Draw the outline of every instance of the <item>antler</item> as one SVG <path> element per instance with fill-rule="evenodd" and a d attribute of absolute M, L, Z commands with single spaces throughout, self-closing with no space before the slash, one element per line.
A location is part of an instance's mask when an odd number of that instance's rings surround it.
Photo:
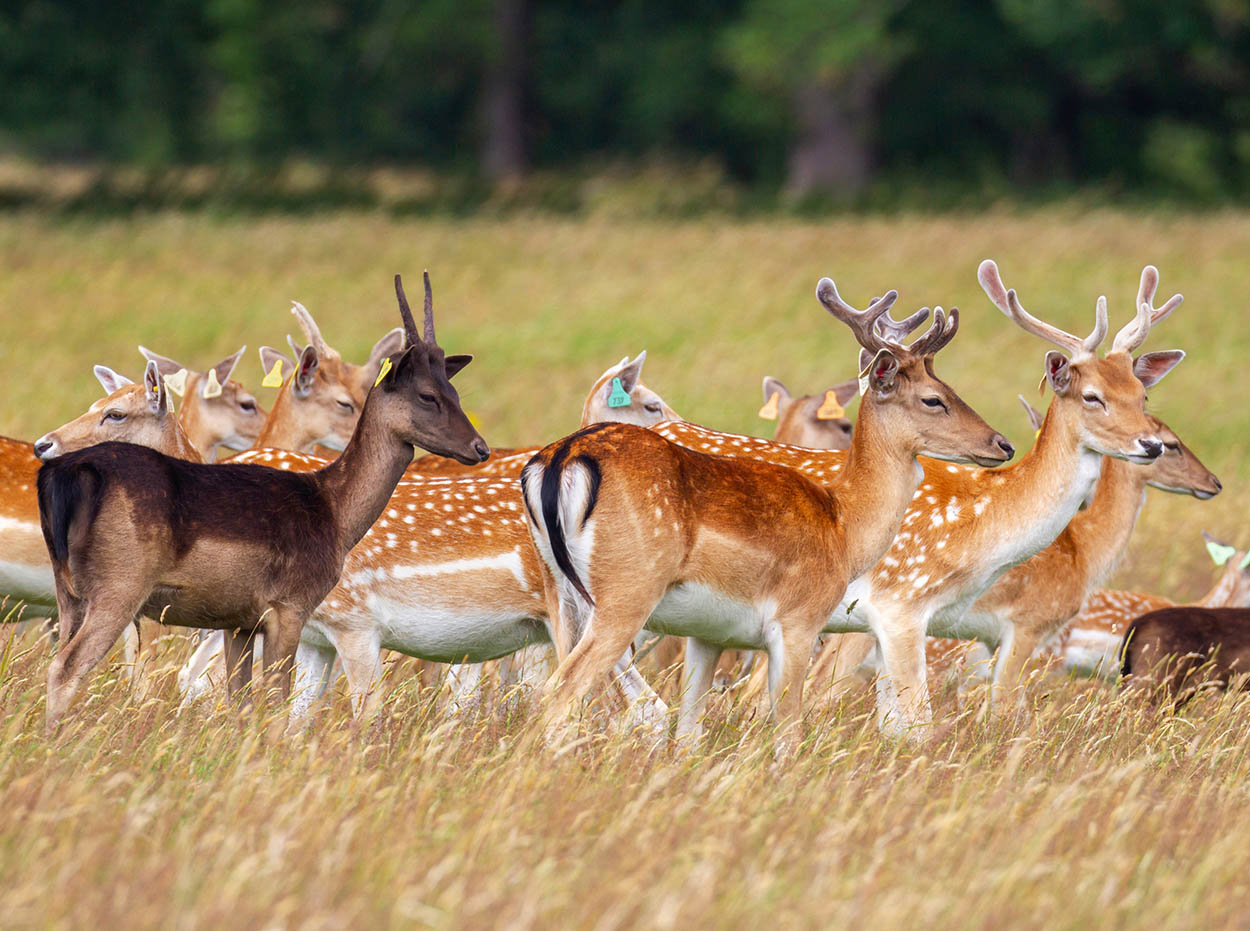
<path fill-rule="evenodd" d="M 292 301 L 292 312 L 308 340 L 322 357 L 328 356 L 331 352 L 330 348 L 323 338 L 315 321 L 305 307 L 299 301 Z"/>
<path fill-rule="evenodd" d="M 882 297 L 874 301 L 863 311 L 856 310 L 841 298 L 833 281 L 826 277 L 819 280 L 816 292 L 818 299 L 832 315 L 850 327 L 858 342 L 866 349 L 874 353 L 887 346 L 886 340 L 876 333 L 875 326 L 879 319 L 887 312 L 897 299 L 898 295 L 897 291 L 892 289 Z"/>
<path fill-rule="evenodd" d="M 1151 328 L 1159 323 L 1182 303 L 1184 297 L 1179 293 L 1174 295 L 1163 307 L 1155 308 L 1153 304 L 1159 278 L 1158 270 L 1152 265 L 1146 265 L 1142 271 L 1136 304 L 1137 312 L 1134 318 L 1118 332 L 1113 342 L 1112 351 L 1133 352 L 1143 344 Z"/>
<path fill-rule="evenodd" d="M 922 307 L 914 313 L 901 321 L 895 321 L 888 313 L 877 319 L 874 331 L 888 342 L 900 345 L 913 332 L 928 318 L 930 311 L 929 307 Z M 879 298 L 873 298 L 874 303 Z"/>
<path fill-rule="evenodd" d="M 1107 333 L 1107 311 L 1105 297 L 1100 297 L 1096 306 L 1096 321 L 1094 329 L 1089 336 L 1083 339 L 1034 317 L 1023 308 L 1014 289 L 1008 290 L 1004 288 L 996 263 L 988 259 L 982 262 L 978 270 L 978 280 L 986 294 L 1001 311 L 1023 329 L 1058 346 L 1074 356 L 1094 354 Z"/>
<path fill-rule="evenodd" d="M 426 342 L 432 346 L 436 344 L 433 314 L 433 302 L 431 284 L 427 269 L 424 273 L 424 337 Z"/>
<path fill-rule="evenodd" d="M 931 355 L 935 354 L 947 345 L 955 337 L 959 324 L 959 313 L 958 308 L 952 307 L 948 317 L 939 305 L 934 311 L 934 321 L 928 330 L 908 347 L 909 351 L 917 355 Z"/>
<path fill-rule="evenodd" d="M 396 274 L 394 280 L 397 299 L 405 333 L 406 344 L 410 347 L 415 345 L 418 341 L 416 326 L 402 285 L 402 278 L 401 274 Z M 428 288 L 428 272 L 426 278 Z"/>

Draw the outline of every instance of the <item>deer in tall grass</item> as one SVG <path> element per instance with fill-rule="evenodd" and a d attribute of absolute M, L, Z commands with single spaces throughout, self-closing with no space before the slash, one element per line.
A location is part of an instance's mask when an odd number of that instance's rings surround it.
<path fill-rule="evenodd" d="M 1138 691 L 1151 690 L 1152 698 L 1169 700 L 1173 711 L 1178 711 L 1201 691 L 1212 689 L 1226 690 L 1235 685 L 1244 690 L 1250 685 L 1250 609 L 1228 607 L 1174 606 L 1156 610 L 1135 619 L 1125 632 L 1120 651 L 1122 658 L 1121 673 L 1128 687 Z"/>
<path fill-rule="evenodd" d="M 540 566 L 525 526 L 516 471 L 499 476 L 477 473 L 491 468 L 493 459 L 471 474 L 442 477 L 420 475 L 413 467 L 399 483 L 380 519 L 348 554 L 340 582 L 315 611 L 305 627 L 298 657 L 298 693 L 292 715 L 304 715 L 325 688 L 335 659 L 341 659 L 356 713 L 372 714 L 382 667 L 382 649 L 435 662 L 474 666 L 530 646 L 546 649 L 550 642 Z M 676 415 L 668 405 L 638 379 L 645 353 L 611 367 L 595 381 L 581 416 L 607 416 L 627 406 L 608 407 L 601 391 L 617 377 L 628 383 L 634 415 L 654 421 Z M 214 637 L 199 648 L 179 676 L 186 699 L 201 695 L 221 673 L 212 657 L 222 649 Z M 314 457 L 258 449 L 241 455 L 238 460 L 305 470 L 322 464 Z M 476 669 L 458 668 L 454 703 L 461 703 L 478 678 Z M 512 670 L 503 670 L 505 688 L 511 681 Z"/>
<path fill-rule="evenodd" d="M 572 706 L 591 691 L 641 629 L 691 637 L 679 732 L 694 736 L 717 657 L 724 647 L 763 649 L 769 656 L 769 689 L 785 749 L 800 710 L 803 682 L 815 636 L 828 627 L 849 581 L 873 565 L 891 542 L 920 478 L 919 455 L 997 465 L 1011 456 L 1014 449 L 933 373 L 933 358 L 956 334 L 959 314 L 936 311 L 932 328 L 906 349 L 881 337 L 873 327 L 898 297 L 893 290 L 861 312 L 844 302 L 827 277 L 816 288 L 819 302 L 850 329 L 860 344 L 863 398 L 845 469 L 837 482 L 823 485 L 773 463 L 694 452 L 652 431 L 621 425 L 592 427 L 547 447 L 526 466 L 521 481 L 532 535 L 547 568 L 549 610 L 558 617 L 556 645 L 563 659 L 548 685 L 547 729 L 559 728 Z"/>
<path fill-rule="evenodd" d="M 418 445 L 468 462 L 486 459 L 490 451 L 462 411 L 450 379 L 472 359 L 466 355 L 445 356 L 435 339 L 432 300 L 427 274 L 424 338 L 418 333 L 398 276 L 394 282 L 408 347 L 390 359 L 367 398 L 350 442 L 339 459 L 316 472 L 300 473 L 254 465 L 187 463 L 132 444 L 106 443 L 46 462 L 38 477 L 41 524 L 54 568 L 62 637 L 50 669 L 46 720 L 51 728 L 64 713 L 82 681 L 139 612 L 162 615 L 169 624 L 225 630 L 231 695 L 251 679 L 251 640 L 263 629 L 266 680 L 285 699 L 290 689 L 289 673 L 305 621 L 338 580 L 346 555 L 379 517 Z"/>

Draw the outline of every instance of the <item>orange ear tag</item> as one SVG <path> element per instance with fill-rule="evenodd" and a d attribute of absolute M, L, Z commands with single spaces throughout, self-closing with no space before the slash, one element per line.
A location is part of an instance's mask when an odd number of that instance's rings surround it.
<path fill-rule="evenodd" d="M 282 372 L 283 364 L 283 359 L 277 359 L 269 372 L 264 377 L 261 384 L 265 387 L 272 388 L 280 388 L 283 383 L 283 379 Z"/>
<path fill-rule="evenodd" d="M 822 404 L 818 410 L 816 415 L 818 420 L 831 420 L 845 417 L 845 409 L 838 403 L 835 391 L 831 390 L 827 390 Z"/>
<path fill-rule="evenodd" d="M 769 420 L 777 420 L 779 413 L 779 406 L 780 392 L 773 392 L 768 399 L 765 405 L 760 408 L 758 412 L 758 417 Z"/>

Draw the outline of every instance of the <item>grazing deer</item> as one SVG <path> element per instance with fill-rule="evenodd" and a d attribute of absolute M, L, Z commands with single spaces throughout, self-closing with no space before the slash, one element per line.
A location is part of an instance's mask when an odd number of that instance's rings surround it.
<path fill-rule="evenodd" d="M 660 396 L 641 382 L 641 371 L 647 355 L 644 349 L 633 361 L 627 356 L 601 374 L 592 386 L 583 407 L 580 426 L 604 422 L 621 422 L 649 426 L 666 421 L 680 421 L 681 417 Z M 540 447 L 495 449 L 488 463 L 467 467 L 447 458 L 430 455 L 420 457 L 414 462 L 413 472 L 431 476 L 476 475 L 519 476 L 523 467 Z"/>
<path fill-rule="evenodd" d="M 338 580 L 345 557 L 381 514 L 418 445 L 468 461 L 486 459 L 490 451 L 462 411 L 450 379 L 472 359 L 466 355 L 445 356 L 435 339 L 429 276 L 425 278 L 425 339 L 419 336 L 397 275 L 395 287 L 408 347 L 386 362 L 362 409 L 358 425 L 341 458 L 318 471 L 305 473 L 240 464 L 204 465 L 184 462 L 132 444 L 106 443 L 46 462 L 38 477 L 41 524 L 54 566 L 62 639 L 49 671 L 48 726 L 56 724 L 86 675 L 138 613 L 154 613 L 177 625 L 225 630 L 231 695 L 250 680 L 251 641 L 263 627 L 265 671 L 284 699 L 290 692 L 289 672 L 305 620 Z"/>
<path fill-rule="evenodd" d="M 386 649 L 429 661 L 478 664 L 529 645 L 544 648 L 550 643 L 540 566 L 524 523 L 516 471 L 499 476 L 485 474 L 493 462 L 459 476 L 425 476 L 412 467 L 399 483 L 383 515 L 348 556 L 338 585 L 315 611 L 305 629 L 296 667 L 300 689 L 292 713 L 302 716 L 323 691 L 336 656 L 341 659 L 357 713 L 371 713 L 366 697 L 373 695 L 382 670 L 381 651 Z M 605 416 L 616 409 L 595 402 L 602 389 L 628 365 L 631 405 L 645 418 L 676 417 L 671 408 L 637 379 L 646 353 L 610 368 L 597 380 L 583 409 L 583 417 Z M 179 676 L 185 700 L 195 700 L 219 673 L 212 656 L 221 652 L 221 641 L 215 635 L 198 649 Z M 299 470 L 318 467 L 320 459 L 259 449 L 239 456 L 240 460 Z M 479 677 L 474 669 L 455 669 L 457 691 L 452 702 L 460 702 Z"/>
<path fill-rule="evenodd" d="M 796 722 L 812 643 L 829 624 L 849 582 L 876 562 L 892 539 L 920 477 L 918 455 L 999 465 L 1013 453 L 1012 447 L 932 372 L 932 358 L 957 333 L 958 312 L 947 317 L 938 308 L 932 328 L 907 349 L 878 335 L 874 326 L 898 297 L 893 290 L 861 312 L 845 303 L 827 277 L 816 288 L 821 304 L 852 331 L 861 346 L 862 396 L 857 426 L 840 480 L 822 486 L 792 470 L 765 462 L 694 452 L 654 432 L 624 425 L 595 426 L 547 447 L 526 466 L 521 481 L 532 535 L 548 570 L 549 611 L 558 615 L 556 645 L 563 658 L 549 685 L 547 716 L 551 727 L 598 682 L 645 624 L 652 631 L 691 637 L 678 733 L 698 735 L 703 702 L 717 658 L 724 646 L 767 650 L 774 714 L 785 731 Z"/>
<path fill-rule="evenodd" d="M 1077 615 L 1038 651 L 1043 660 L 1057 663 L 1062 669 L 1077 674 L 1113 680 L 1120 675 L 1120 648 L 1126 628 L 1136 617 L 1165 608 L 1181 606 L 1161 596 L 1129 591 L 1095 590 L 1089 594 Z M 1203 536 L 1214 563 L 1223 570 L 1210 590 L 1191 605 L 1198 607 L 1250 607 L 1250 550 L 1239 549 L 1218 540 L 1204 531 Z"/>
<path fill-rule="evenodd" d="M 1155 695 L 1172 699 L 1172 711 L 1177 711 L 1201 690 L 1212 688 L 1226 690 L 1239 679 L 1241 689 L 1247 686 L 1246 673 L 1250 671 L 1250 608 L 1210 608 L 1195 606 L 1175 606 L 1154 611 L 1137 618 L 1126 629 L 1121 648 L 1122 661 L 1121 674 L 1134 690 L 1154 686 Z"/>
<path fill-rule="evenodd" d="M 1006 570 L 1038 553 L 1060 533 L 1091 493 L 1100 473 L 1103 454 L 1144 464 L 1164 451 L 1144 410 L 1144 385 L 1134 373 L 1133 355 L 1151 329 L 1180 304 L 1179 294 L 1157 310 L 1143 299 L 1133 320 L 1118 333 L 1105 359 L 1094 354 L 1107 332 L 1106 299 L 1098 300 L 1095 330 L 1083 340 L 1032 317 L 1002 285 L 995 264 L 986 261 L 977 276 L 994 303 L 1021 328 L 1063 348 L 1071 357 L 1052 350 L 1045 359 L 1045 379 L 1056 393 L 1034 448 L 1012 467 L 990 471 L 922 460 L 923 476 L 890 549 L 871 571 L 852 581 L 828 629 L 842 631 L 871 631 L 883 647 L 884 676 L 877 683 L 879 724 L 886 731 L 900 733 L 928 726 L 931 716 L 925 672 L 924 635 L 974 637 L 980 632 L 959 626 L 968 609 Z M 679 444 L 724 455 L 758 458 L 790 466 L 817 482 L 833 481 L 849 457 L 841 452 L 793 451 L 757 440 L 728 437 L 683 423 L 657 426 L 655 431 Z M 837 659 L 838 680 L 850 674 L 873 647 L 861 637 L 855 650 L 844 644 Z M 1160 376 L 1180 358 L 1172 353 L 1150 353 L 1137 363 Z M 1141 298 L 1158 286 L 1156 269 L 1143 270 Z"/>

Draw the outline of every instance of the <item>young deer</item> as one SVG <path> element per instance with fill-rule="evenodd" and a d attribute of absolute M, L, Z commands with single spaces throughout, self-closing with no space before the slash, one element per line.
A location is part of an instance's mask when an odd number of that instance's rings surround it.
<path fill-rule="evenodd" d="M 62 638 L 49 672 L 48 726 L 56 724 L 86 675 L 138 613 L 156 614 L 177 625 L 225 630 L 231 694 L 250 679 L 251 640 L 263 627 L 266 674 L 285 699 L 290 690 L 289 672 L 306 618 L 336 583 L 346 555 L 378 518 L 418 444 L 468 461 L 486 459 L 490 450 L 465 417 L 450 380 L 472 357 L 446 356 L 435 340 L 431 295 L 426 275 L 425 338 L 419 336 L 397 275 L 395 287 L 408 344 L 370 391 L 356 429 L 341 458 L 316 472 L 300 473 L 252 465 L 187 463 L 132 444 L 106 443 L 45 463 L 38 477 L 41 524 L 54 567 Z"/>
<path fill-rule="evenodd" d="M 524 523 L 516 471 L 499 476 L 477 474 L 491 468 L 493 460 L 471 474 L 443 478 L 423 476 L 410 469 L 393 494 L 385 512 L 348 556 L 340 581 L 306 625 L 297 664 L 301 690 L 292 713 L 303 714 L 323 690 L 336 656 L 341 658 L 356 710 L 363 713 L 381 674 L 381 650 L 386 649 L 422 659 L 448 663 L 475 662 L 507 656 L 523 646 L 550 644 L 540 567 Z M 188 700 L 204 692 L 218 672 L 212 658 L 222 648 L 216 635 L 198 649 L 180 678 Z M 640 354 L 632 365 L 631 404 L 648 417 L 675 416 L 670 407 L 635 379 L 646 353 Z M 239 456 L 239 460 L 303 470 L 317 467 L 321 460 L 259 449 Z M 615 365 L 597 380 L 582 416 L 600 416 L 614 409 L 594 403 L 601 387 L 620 375 Z M 458 683 L 469 688 L 476 678 L 473 669 L 457 669 Z"/>
<path fill-rule="evenodd" d="M 1182 606 L 1161 596 L 1129 591 L 1097 590 L 1091 592 L 1072 621 L 1045 643 L 1039 651 L 1039 656 L 1074 674 L 1092 676 L 1113 680 L 1120 675 L 1119 650 L 1127 627 L 1136 617 L 1165 608 Z M 1250 607 L 1250 551 L 1235 548 L 1216 539 L 1204 531 L 1203 536 L 1214 563 L 1223 570 L 1210 590 L 1191 605 L 1198 607 Z"/>
<path fill-rule="evenodd" d="M 759 412 L 760 418 L 777 421 L 773 442 L 811 448 L 831 450 L 846 450 L 851 445 L 852 424 L 845 411 L 845 406 L 858 396 L 858 380 L 850 380 L 828 389 L 821 394 L 793 397 L 785 385 L 776 378 L 767 375 L 763 380 L 764 405 Z"/>
<path fill-rule="evenodd" d="M 767 650 L 774 712 L 784 730 L 796 723 L 811 648 L 817 634 L 828 627 L 849 581 L 875 563 L 894 535 L 919 479 L 918 454 L 997 465 L 1014 453 L 1010 445 L 932 373 L 932 357 L 956 335 L 958 311 L 948 318 L 938 308 L 932 328 L 907 349 L 884 338 L 873 327 L 898 297 L 893 290 L 861 312 L 845 303 L 827 277 L 818 284 L 817 297 L 826 309 L 849 327 L 860 344 L 864 394 L 844 473 L 834 484 L 818 485 L 794 471 L 765 462 L 697 453 L 650 431 L 624 425 L 592 427 L 545 448 L 522 472 L 522 487 L 532 534 L 548 571 L 549 611 L 558 614 L 556 645 L 563 658 L 549 685 L 548 719 L 552 726 L 607 673 L 644 624 L 653 631 L 691 637 L 679 733 L 697 735 L 702 704 L 718 656 L 725 646 Z"/>
<path fill-rule="evenodd" d="M 592 386 L 583 407 L 580 426 L 604 422 L 621 422 L 649 426 L 666 421 L 680 421 L 681 417 L 656 393 L 641 382 L 641 371 L 647 355 L 645 350 L 632 360 L 627 356 L 601 374 Z M 466 467 L 450 459 L 429 455 L 420 457 L 414 462 L 413 472 L 430 476 L 476 475 L 519 476 L 523 467 L 540 447 L 495 449 L 490 460 L 478 466 Z"/>

